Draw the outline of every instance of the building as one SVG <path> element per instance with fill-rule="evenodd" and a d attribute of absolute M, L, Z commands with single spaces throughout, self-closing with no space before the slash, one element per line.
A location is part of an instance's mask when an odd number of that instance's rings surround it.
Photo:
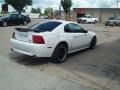
<path fill-rule="evenodd" d="M 120 8 L 73 8 L 73 10 L 74 14 L 73 12 L 74 19 L 78 17 L 80 17 L 84 15 L 93 15 L 95 17 L 99 18 L 99 22 L 103 23 L 108 17 L 115 16 L 120 17 Z"/>

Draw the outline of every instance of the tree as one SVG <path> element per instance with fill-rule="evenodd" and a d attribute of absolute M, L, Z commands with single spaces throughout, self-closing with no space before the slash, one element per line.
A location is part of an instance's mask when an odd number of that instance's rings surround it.
<path fill-rule="evenodd" d="M 32 5 L 32 0 L 5 0 L 5 2 L 11 5 L 15 10 L 19 12 L 20 15 L 24 7 L 28 5 Z"/>
<path fill-rule="evenodd" d="M 35 9 L 37 8 L 32 8 L 31 11 L 31 13 L 37 13 L 41 14 L 41 9 L 39 8 Z"/>
<path fill-rule="evenodd" d="M 41 13 L 41 9 L 39 8 L 37 8 L 37 11 L 40 15 Z"/>
<path fill-rule="evenodd" d="M 50 7 L 46 8 L 45 7 L 44 14 L 44 15 L 49 16 L 51 17 L 53 14 L 53 9 Z"/>
<path fill-rule="evenodd" d="M 69 21 L 70 19 L 70 9 L 73 3 L 72 4 L 72 0 L 61 0 L 61 5 L 63 8 L 66 14 L 66 21 L 67 19 L 68 11 L 69 13 Z"/>

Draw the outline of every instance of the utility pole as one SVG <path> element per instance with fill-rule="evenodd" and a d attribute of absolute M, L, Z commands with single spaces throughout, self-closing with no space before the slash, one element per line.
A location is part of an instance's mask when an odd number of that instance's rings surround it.
<path fill-rule="evenodd" d="M 100 10 L 99 21 L 101 24 L 102 20 L 102 8 L 100 8 Z"/>
<path fill-rule="evenodd" d="M 61 19 L 61 3 L 59 6 L 59 15 Z"/>
<path fill-rule="evenodd" d="M 117 10 L 118 12 L 117 8 L 119 7 L 119 3 L 120 1 L 117 0 L 116 3 L 117 6 L 116 7 L 114 16 L 116 17 L 117 15 Z"/>
<path fill-rule="evenodd" d="M 120 1 L 116 1 L 117 5 L 117 9 L 119 7 L 119 3 Z"/>
<path fill-rule="evenodd" d="M 69 8 L 69 21 L 70 19 L 70 12 L 71 14 L 70 6 Z M 70 2 L 70 0 L 69 0 L 69 4 Z"/>

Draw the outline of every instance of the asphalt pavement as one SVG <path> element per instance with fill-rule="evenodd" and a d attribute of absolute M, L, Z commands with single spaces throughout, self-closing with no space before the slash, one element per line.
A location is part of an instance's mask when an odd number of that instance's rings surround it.
<path fill-rule="evenodd" d="M 0 90 L 120 90 L 120 27 L 108 27 L 102 25 L 104 24 L 96 24 L 98 25 L 90 24 L 82 24 L 81 26 L 88 30 L 93 31 L 97 33 L 98 41 L 97 47 L 95 49 L 91 50 L 88 49 L 72 54 L 69 55 L 67 61 L 61 64 L 56 64 L 49 62 L 49 59 L 45 58 L 39 58 L 35 59 L 32 57 L 26 56 L 18 53 L 12 52 L 10 50 L 10 44 L 9 40 L 11 37 L 15 27 L 26 27 L 43 20 L 37 19 L 31 21 L 33 22 L 26 26 L 16 26 L 4 27 L 0 27 Z"/>

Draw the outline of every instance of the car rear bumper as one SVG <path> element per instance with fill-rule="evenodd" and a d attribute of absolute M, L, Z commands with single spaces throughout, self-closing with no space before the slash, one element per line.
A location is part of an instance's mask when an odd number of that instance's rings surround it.
<path fill-rule="evenodd" d="M 10 39 L 11 45 L 11 49 L 16 52 L 20 52 L 19 53 L 31 56 L 42 57 L 51 57 L 54 50 L 52 49 L 54 48 L 47 48 L 45 44 L 37 44 L 31 43 L 20 41 L 14 39 Z"/>

